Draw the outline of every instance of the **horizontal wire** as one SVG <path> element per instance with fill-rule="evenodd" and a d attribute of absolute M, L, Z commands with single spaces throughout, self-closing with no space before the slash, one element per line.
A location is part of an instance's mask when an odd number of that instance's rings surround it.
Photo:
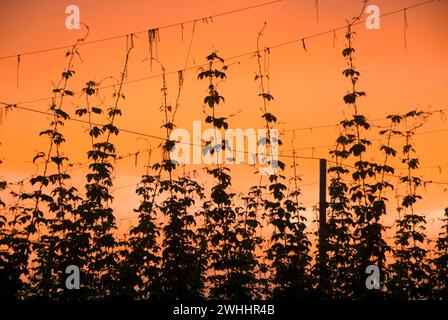
<path fill-rule="evenodd" d="M 293 132 L 300 131 L 311 130 L 340 126 L 340 122 L 334 124 L 313 126 L 307 127 L 303 127 L 288 129 L 279 129 L 279 133 Z M 7 108 L 10 107 L 32 112 L 53 116 L 53 114 L 33 108 L 22 107 L 19 105 L 24 103 L 15 104 L 11 104 L 3 102 L 0 102 L 0 104 L 4 104 L 3 108 Z M 313 146 L 297 148 L 294 150 L 308 150 L 325 148 L 334 146 L 334 144 L 330 145 Z M 439 109 L 427 111 L 429 113 L 443 113 L 444 111 L 448 111 L 448 108 Z M 421 133 L 419 134 L 426 134 L 446 131 L 446 129 L 437 130 Z M 370 120 L 368 121 L 374 122 L 378 121 L 387 120 L 387 117 L 383 117 Z M 88 122 L 83 120 L 70 118 L 70 120 L 76 121 L 89 124 Z M 130 130 L 117 128 L 123 131 L 132 133 Z M 292 151 L 291 149 L 283 150 L 284 151 Z M 141 133 L 137 133 L 135 134 L 144 135 Z M 383 139 L 378 139 L 379 142 Z M 394 138 L 400 138 L 398 137 L 391 137 Z"/>
<path fill-rule="evenodd" d="M 291 158 L 307 160 L 315 160 L 324 159 L 328 161 L 337 164 L 337 162 L 332 160 L 320 157 L 304 156 L 297 156 L 291 155 L 279 154 L 278 157 L 281 158 Z M 139 132 L 133 130 L 123 129 L 118 128 L 119 131 L 141 136 L 157 139 L 162 141 L 166 141 L 167 139 L 163 137 L 148 134 Z M 79 119 L 68 118 L 67 120 L 87 124 L 91 124 L 97 126 L 104 126 L 104 124 L 100 124 Z M 425 132 L 418 132 L 414 134 L 414 136 L 421 135 L 430 134 L 448 131 L 448 129 L 442 129 L 438 130 L 434 130 Z M 246 154 L 249 156 L 259 156 L 259 153 L 250 152 L 245 150 L 240 150 L 234 149 L 233 152 Z M 53 116 L 53 114 L 46 112 L 36 110 L 17 106 L 17 108 L 35 112 L 46 115 Z M 426 180 L 422 183 L 429 184 L 448 185 L 448 183 L 429 180 Z M 181 141 L 174 141 L 180 144 L 184 144 L 190 146 L 196 146 L 203 147 L 203 145 L 196 144 L 191 142 Z M 385 174 L 388 176 L 397 178 L 401 178 L 399 175 Z M 357 169 L 354 166 L 338 164 L 353 169 Z M 395 167 L 394 170 L 398 170 Z"/>
<path fill-rule="evenodd" d="M 166 140 L 166 138 L 136 131 L 117 127 L 118 130 L 124 132 L 131 134 L 147 137 L 164 141 Z M 17 106 L 14 106 L 14 108 L 45 115 L 52 116 L 54 114 L 47 112 L 29 108 Z M 305 150 L 321 149 L 322 148 L 334 147 L 336 144 L 329 144 L 327 145 L 313 146 L 298 148 L 295 149 L 296 151 Z M 447 129 L 441 129 L 419 132 L 415 133 L 414 136 L 424 135 L 437 133 L 444 132 L 448 131 L 448 127 Z M 104 126 L 104 124 L 96 123 L 74 118 L 68 118 L 67 120 L 81 123 L 86 124 L 91 124 L 97 126 Z M 176 141 L 177 143 L 186 144 L 193 146 L 204 146 L 202 145 L 196 144 L 180 141 Z M 399 136 L 394 136 L 390 138 L 393 139 L 404 138 Z M 431 111 L 432 112 L 438 112 L 444 110 L 448 110 L 448 109 L 442 109 Z M 292 157 L 292 155 L 280 155 L 286 157 Z M 287 149 L 282 152 L 288 151 L 292 151 L 292 149 Z M 381 141 L 385 139 L 376 139 L 376 141 Z M 314 156 L 310 158 L 315 159 Z M 7 103 L 0 102 L 1 103 L 5 104 Z M 258 155 L 257 153 L 252 155 Z M 306 158 L 305 156 L 301 158 Z M 298 156 L 295 158 L 299 158 Z"/>
<path fill-rule="evenodd" d="M 183 27 L 183 25 L 190 24 L 201 20 L 205 21 L 206 20 L 224 16 L 265 6 L 271 5 L 286 0 L 275 0 L 273 1 L 267 2 L 255 5 L 233 10 L 220 13 L 196 19 L 192 19 L 177 23 L 162 26 L 155 28 L 151 28 L 140 31 L 114 36 L 99 39 L 80 43 L 79 45 L 87 45 L 117 39 L 124 38 L 130 35 L 134 35 L 146 33 L 150 30 L 158 29 L 159 30 L 171 28 L 176 27 Z M 0 57 L 0 60 L 19 56 L 22 57 L 27 55 L 31 55 L 41 53 L 59 50 L 71 48 L 73 47 L 71 44 L 62 46 L 44 49 L 31 51 L 10 55 Z"/>
<path fill-rule="evenodd" d="M 296 43 L 300 43 L 304 40 L 313 38 L 332 33 L 339 30 L 345 29 L 347 26 L 345 25 L 340 27 L 330 29 L 326 31 L 307 36 L 292 40 L 276 44 L 276 45 L 265 47 L 264 49 L 247 52 L 236 55 L 226 58 L 226 60 L 234 60 L 243 57 L 257 54 L 261 51 L 269 50 L 289 45 Z M 197 65 L 184 68 L 178 70 L 174 70 L 145 77 L 124 81 L 122 85 L 127 84 L 139 82 L 155 78 L 162 77 L 165 73 L 165 75 L 169 75 L 178 74 L 179 70 L 189 71 L 190 70 L 200 68 L 208 65 L 206 62 L 205 64 Z M 383 17 L 395 14 L 403 11 L 404 10 L 408 10 L 431 3 L 431 2 L 440 1 L 442 0 L 430 0 L 410 6 L 399 9 L 380 15 L 380 17 Z M 46 98 L 39 98 L 16 103 L 17 105 L 21 105 L 31 103 L 44 101 L 53 99 L 51 96 Z M 352 26 L 357 25 L 368 21 L 365 19 L 352 24 Z M 108 86 L 104 86 L 97 88 L 100 89 L 111 88 L 115 86 L 109 84 Z M 81 92 L 76 92 L 73 94 L 78 94 Z"/>

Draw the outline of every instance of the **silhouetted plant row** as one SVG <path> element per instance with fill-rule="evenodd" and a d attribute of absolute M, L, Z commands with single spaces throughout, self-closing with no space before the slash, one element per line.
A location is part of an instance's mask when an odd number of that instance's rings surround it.
<path fill-rule="evenodd" d="M 415 209 L 422 181 L 416 174 L 419 164 L 412 138 L 418 128 L 430 118 L 431 112 L 414 111 L 388 116 L 390 125 L 375 133 L 358 106 L 358 99 L 367 94 L 358 89 L 359 72 L 354 63 L 353 30 L 354 19 L 348 26 L 343 54 L 348 64 L 342 74 L 350 80 L 350 91 L 342 98 L 353 114 L 339 123 L 341 130 L 331 154 L 334 165 L 328 169 L 330 175 L 326 259 L 322 260 L 311 241 L 302 203 L 295 157 L 292 166 L 292 176 L 288 178 L 285 163 L 279 160 L 269 163 L 278 169 L 264 179 L 254 178 L 256 182 L 244 195 L 233 192 L 230 167 L 218 163 L 206 169 L 213 187 L 206 189 L 188 175 L 173 176 L 179 165 L 170 158 L 170 152 L 177 142 L 170 140 L 183 86 L 183 75 L 181 71 L 175 105 L 170 105 L 164 66 L 152 57 L 150 63 L 157 62 L 163 70 L 161 111 L 166 138 L 161 145 L 161 161 L 148 164 L 136 191 L 141 201 L 134 210 L 139 220 L 126 237 L 119 236 L 112 204 L 114 158 L 118 155 L 112 138 L 120 133 L 116 123 L 121 115 L 124 96 L 122 89 L 133 47 L 133 36 L 130 37 L 121 75 L 114 85 L 115 91 L 109 104 L 98 92 L 99 83 L 89 80 L 83 89 L 86 104 L 76 109 L 73 116 L 88 119 L 90 148 L 87 152 L 89 170 L 83 191 L 75 188 L 66 169 L 69 161 L 63 151 L 65 140 L 63 132 L 65 121 L 71 117 L 64 108 L 67 95 L 71 97 L 70 80 L 75 76 L 74 63 L 81 38 L 67 54 L 67 66 L 53 91 L 54 96 L 49 110 L 53 115 L 49 128 L 39 134 L 48 138 L 48 150 L 36 154 L 32 161 L 41 164 L 41 173 L 30 180 L 33 192 L 11 192 L 9 205 L 0 200 L 0 294 L 2 298 L 67 300 L 128 298 L 133 299 L 308 299 L 317 298 L 340 299 L 448 299 L 448 208 L 442 221 L 442 229 L 434 249 L 430 252 L 425 233 L 425 216 Z M 213 156 L 230 147 L 227 140 L 218 141 L 216 133 L 229 127 L 229 117 L 223 113 L 224 98 L 218 85 L 227 78 L 225 61 L 214 52 L 207 56 L 208 67 L 199 69 L 198 79 L 206 85 L 207 94 L 204 100 L 205 121 L 215 132 L 215 138 L 205 142 L 204 151 Z M 257 142 L 270 150 L 273 143 L 281 145 L 282 141 L 270 134 L 278 119 L 271 110 L 274 98 L 269 89 L 269 70 L 263 69 L 262 58 L 267 59 L 269 52 L 258 47 L 263 29 L 257 39 L 257 70 L 255 78 L 259 85 L 260 121 L 266 128 L 267 136 Z M 387 197 L 396 187 L 392 182 L 396 175 L 390 163 L 396 157 L 406 167 L 406 174 L 398 177 L 405 191 L 396 210 L 391 210 Z M 365 269 L 368 265 L 377 265 L 381 271 L 381 290 L 367 290 Z M 80 290 L 67 290 L 65 268 L 70 265 L 77 265 L 82 273 Z M 382 224 L 386 214 L 396 217 L 395 241 L 392 245 L 385 240 L 388 227 Z M 378 151 L 367 138 L 374 133 L 384 138 Z M 102 126 L 93 123 L 92 115 L 105 117 L 108 121 Z M 406 142 L 398 149 L 390 141 L 398 135 Z M 369 159 L 379 151 L 383 156 L 377 163 Z M 0 191 L 7 192 L 7 181 L 1 180 Z"/>

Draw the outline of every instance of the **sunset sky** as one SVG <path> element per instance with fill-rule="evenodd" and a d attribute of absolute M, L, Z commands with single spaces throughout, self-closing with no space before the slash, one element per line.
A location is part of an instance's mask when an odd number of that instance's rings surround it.
<path fill-rule="evenodd" d="M 219 84 L 219 92 L 227 100 L 218 110 L 222 116 L 237 114 L 229 120 L 231 128 L 263 128 L 258 85 L 254 78 L 257 67 L 253 54 L 230 58 L 255 51 L 258 32 L 266 25 L 260 47 L 272 48 L 269 55 L 270 91 L 275 99 L 268 108 L 279 120 L 278 129 L 285 130 L 283 154 L 292 154 L 292 138 L 298 156 L 329 157 L 327 146 L 333 144 L 337 136 L 336 124 L 353 111 L 341 100 L 351 85 L 341 72 L 347 67 L 341 52 L 345 46 L 344 29 L 305 40 L 306 52 L 300 41 L 282 46 L 277 45 L 341 27 L 361 10 L 362 4 L 359 0 L 318 0 L 318 20 L 315 0 L 287 0 L 206 20 L 201 18 L 267 2 L 262 0 L 229 0 L 225 1 L 183 0 L 121 1 L 116 0 L 78 1 L 22 0 L 12 1 L 0 0 L 0 57 L 14 56 L 0 60 L 0 101 L 12 104 L 52 97 L 53 86 L 66 66 L 65 49 L 21 56 L 18 67 L 17 55 L 25 52 L 70 45 L 85 34 L 85 30 L 67 30 L 65 7 L 72 4 L 79 6 L 81 19 L 90 29 L 87 42 L 170 25 L 176 26 L 159 30 L 160 40 L 157 44 L 157 57 L 171 74 L 167 76 L 169 100 L 174 105 L 177 89 L 177 71 L 184 68 L 190 43 L 191 47 L 186 68 L 205 63 L 205 57 L 215 49 L 229 64 L 226 81 Z M 406 11 L 407 30 L 403 12 L 382 17 L 380 30 L 369 30 L 362 24 L 355 26 L 356 67 L 361 71 L 359 88 L 368 95 L 359 102 L 360 110 L 371 120 L 384 118 L 389 114 L 406 112 L 413 109 L 430 110 L 448 109 L 448 1 L 440 0 Z M 160 68 L 156 63 L 150 69 L 147 33 L 139 33 L 135 39 L 135 49 L 131 52 L 127 81 L 123 91 L 127 98 L 121 105 L 124 114 L 117 122 L 117 127 L 157 136 L 164 136 L 161 127 L 163 116 L 159 109 L 162 102 Z M 414 139 L 422 168 L 419 172 L 423 179 L 447 183 L 428 185 L 419 192 L 424 196 L 417 209 L 428 217 L 429 237 L 436 237 L 440 223 L 437 219 L 448 205 L 445 189 L 448 185 L 448 125 L 443 116 L 434 115 Z M 47 150 L 48 141 L 38 133 L 49 126 L 49 116 L 22 110 L 12 110 L 2 118 L 0 129 L 0 159 L 4 161 L 0 169 L 0 176 L 11 182 L 23 179 L 42 170 L 31 163 L 36 152 Z M 79 94 L 88 80 L 100 81 L 111 76 L 118 78 L 123 67 L 126 49 L 126 37 L 79 46 L 81 59 L 75 58 L 75 74 L 68 87 L 76 93 L 63 107 L 75 119 L 74 110 L 85 103 L 85 97 Z M 116 163 L 115 204 L 120 225 L 126 230 L 136 215 L 132 211 L 139 203 L 134 191 L 148 157 L 143 151 L 138 157 L 131 156 Z M 207 88 L 206 81 L 197 80 L 198 67 L 187 70 L 176 122 L 177 127 L 191 130 L 193 120 L 204 120 L 203 101 Z M 72 163 L 84 163 L 89 145 L 87 125 L 68 121 L 64 130 L 67 142 L 62 148 Z M 302 180 L 303 202 L 308 209 L 309 221 L 314 218 L 311 208 L 318 203 L 318 161 L 298 160 Z M 146 149 L 149 143 L 133 134 L 122 132 L 113 140 L 120 156 Z M 260 179 L 247 164 L 232 167 L 235 191 L 242 192 Z M 377 5 L 383 14 L 417 4 L 424 0 L 373 0 L 368 3 Z M 210 182 L 200 165 L 190 165 L 185 170 L 197 170 L 199 182 L 209 186 Z M 42 111 L 48 111 L 49 99 L 20 105 Z M 86 167 L 71 172 L 76 185 L 83 186 Z M 110 104 L 112 88 L 100 91 Z M 156 148 L 161 141 L 147 138 L 152 147 Z M 152 162 L 160 158 L 160 151 L 154 150 Z M 104 80 L 104 86 L 113 84 L 112 80 Z M 400 169 L 403 165 L 396 161 L 393 166 Z M 177 24 L 196 19 L 196 23 Z M 390 216 L 389 226 L 397 216 Z M 379 126 L 385 121 L 374 121 Z M 95 121 L 104 122 L 99 116 Z M 289 167 L 292 161 L 285 160 Z"/>

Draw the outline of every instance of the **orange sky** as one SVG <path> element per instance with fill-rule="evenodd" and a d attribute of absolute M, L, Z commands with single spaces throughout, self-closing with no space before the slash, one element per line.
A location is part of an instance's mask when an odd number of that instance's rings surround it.
<path fill-rule="evenodd" d="M 388 114 L 406 112 L 413 108 L 432 109 L 448 108 L 447 93 L 448 59 L 448 1 L 442 0 L 408 11 L 407 50 L 404 49 L 404 24 L 403 13 L 381 18 L 381 30 L 367 30 L 363 25 L 355 26 L 356 64 L 361 73 L 359 88 L 368 93 L 360 104 L 361 111 L 371 119 L 382 118 Z M 62 1 L 0 0 L 0 56 L 72 44 L 84 32 L 65 29 L 65 6 L 73 4 L 79 5 L 82 21 L 90 27 L 89 41 L 203 17 L 265 2 L 240 0 L 214 1 L 195 0 L 140 1 L 134 0 Z M 270 55 L 270 90 L 275 99 L 269 108 L 279 119 L 281 130 L 335 124 L 351 111 L 343 102 L 342 97 L 348 89 L 349 82 L 340 74 L 346 65 L 340 51 L 344 48 L 344 31 L 338 31 L 334 49 L 332 34 L 306 40 L 307 52 L 297 43 L 273 49 Z M 264 48 L 342 26 L 360 10 L 360 1 L 319 1 L 319 19 L 317 23 L 314 0 L 285 0 L 271 5 L 217 18 L 210 24 L 197 20 L 188 66 L 205 63 L 204 57 L 214 50 L 225 58 L 256 50 L 257 33 L 266 20 L 267 24 L 262 42 Z M 39 138 L 39 132 L 48 127 L 48 116 L 16 110 L 9 113 L 0 127 L 0 158 L 4 161 L 0 175 L 11 181 L 22 179 L 37 171 L 31 161 L 36 151 L 45 150 L 48 143 L 45 138 Z M 51 97 L 52 81 L 56 82 L 66 64 L 63 49 L 21 57 L 18 90 L 16 86 L 17 58 L 0 59 L 0 101 L 13 103 L 41 98 Z M 227 63 L 235 62 L 227 72 L 228 80 L 220 85 L 220 93 L 227 99 L 221 114 L 241 113 L 229 120 L 232 128 L 264 128 L 259 109 L 258 84 L 253 80 L 256 70 L 256 59 L 246 56 Z M 123 89 L 127 99 L 122 105 L 123 117 L 116 122 L 119 127 L 161 136 L 162 115 L 158 110 L 162 100 L 160 92 L 161 79 L 157 77 L 127 84 Z M 82 61 L 75 60 L 75 76 L 68 86 L 78 93 L 86 82 L 112 76 L 118 77 L 123 64 L 126 47 L 125 38 L 80 46 Z M 138 182 L 146 160 L 142 154 L 135 167 L 134 157 L 117 162 L 115 192 L 118 218 L 128 219 L 134 215 L 131 210 L 138 205 L 133 187 L 119 188 Z M 157 56 L 168 71 L 177 71 L 184 66 L 193 24 L 186 24 L 183 34 L 180 26 L 161 30 Z M 197 70 L 187 71 L 177 122 L 177 127 L 191 129 L 192 120 L 203 120 L 202 103 L 207 88 L 206 83 L 197 80 Z M 448 131 L 417 136 L 415 140 L 422 167 L 448 165 L 445 143 Z M 295 146 L 303 156 L 328 157 L 328 148 L 304 149 L 333 143 L 336 137 L 335 127 L 295 132 Z M 67 142 L 63 149 L 73 162 L 85 162 L 89 143 L 85 125 L 68 121 L 65 130 Z M 136 47 L 130 58 L 128 81 L 161 73 L 155 63 L 152 72 L 144 59 L 149 57 L 147 35 L 141 34 L 135 42 Z M 439 217 L 448 203 L 442 186 L 431 185 L 421 191 L 425 197 L 418 208 L 430 218 Z M 317 203 L 317 161 L 299 161 L 303 184 L 303 203 L 309 208 Z M 123 132 L 115 140 L 119 154 L 126 154 L 148 147 L 144 140 Z M 233 166 L 236 191 L 241 191 L 256 181 L 251 168 Z M 384 13 L 422 2 L 417 0 L 371 1 Z M 418 172 L 427 180 L 448 181 L 448 167 L 422 169 Z M 437 116 L 420 131 L 429 131 L 447 128 L 447 124 Z M 174 103 L 178 80 L 174 75 L 168 77 L 169 100 Z M 73 115 L 76 104 L 81 106 L 84 100 L 77 95 L 63 107 Z M 48 102 L 42 101 L 23 106 L 45 111 L 48 107 Z M 82 186 L 84 169 L 73 171 L 75 182 Z M 286 149 L 291 150 L 292 132 L 283 137 Z M 437 221 L 430 228 L 430 237 L 437 236 Z M 108 97 L 113 92 L 106 88 L 102 93 Z M 206 183 L 203 172 L 198 179 Z M 126 228 L 130 221 L 120 220 Z M 153 147 L 160 141 L 150 140 Z M 200 167 L 189 166 L 188 170 Z"/>

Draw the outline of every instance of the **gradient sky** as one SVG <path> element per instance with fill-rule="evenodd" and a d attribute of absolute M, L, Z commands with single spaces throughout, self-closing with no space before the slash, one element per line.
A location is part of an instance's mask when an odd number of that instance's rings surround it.
<path fill-rule="evenodd" d="M 79 5 L 82 21 L 90 27 L 89 41 L 148 29 L 197 18 L 188 66 L 201 65 L 209 53 L 215 49 L 224 59 L 256 50 L 257 32 L 267 23 L 261 46 L 267 47 L 343 26 L 348 19 L 359 13 L 361 0 L 319 1 L 319 18 L 317 22 L 315 0 L 287 0 L 267 6 L 216 18 L 208 24 L 199 18 L 265 2 L 241 0 L 213 1 L 196 0 L 137 1 L 100 0 L 96 1 L 0 0 L 0 57 L 71 44 L 85 32 L 65 29 L 65 6 L 73 4 Z M 406 12 L 408 27 L 406 33 L 407 49 L 404 48 L 404 16 L 403 12 L 381 18 L 381 30 L 367 30 L 363 24 L 355 27 L 356 66 L 362 72 L 358 88 L 367 92 L 367 97 L 360 102 L 360 110 L 371 119 L 382 118 L 389 114 L 404 112 L 417 108 L 427 110 L 448 108 L 448 1 L 442 0 Z M 278 117 L 280 130 L 336 124 L 352 111 L 341 99 L 350 85 L 341 73 L 346 65 L 341 53 L 344 46 L 344 32 L 336 31 L 336 39 L 330 34 L 307 40 L 305 53 L 300 42 L 272 49 L 269 56 L 270 90 L 275 99 L 269 109 Z M 0 175 L 11 181 L 19 180 L 39 171 L 31 161 L 36 152 L 45 150 L 48 143 L 45 138 L 39 138 L 39 132 L 48 127 L 49 117 L 15 109 L 4 117 L 0 129 L 0 157 L 4 162 L 0 170 Z M 52 83 L 57 81 L 66 64 L 64 49 L 20 57 L 19 84 L 17 89 L 17 58 L 0 59 L 0 101 L 12 103 L 51 97 Z M 254 80 L 257 64 L 251 55 L 227 61 L 231 65 L 227 73 L 228 80 L 220 85 L 220 92 L 227 100 L 220 111 L 222 115 L 239 113 L 229 121 L 232 128 L 264 128 L 259 109 L 258 85 Z M 160 76 L 124 85 L 126 100 L 122 105 L 123 117 L 116 122 L 119 127 L 161 136 L 162 114 L 158 111 L 162 101 Z M 75 60 L 75 76 L 68 87 L 77 93 L 89 79 L 97 81 L 110 76 L 118 77 L 123 65 L 127 39 L 122 38 L 79 47 L 82 60 Z M 117 162 L 114 196 L 119 220 L 126 229 L 135 215 L 131 210 L 138 205 L 133 186 L 143 172 L 147 154 L 141 154 L 135 166 L 135 158 L 131 157 Z M 418 173 L 426 180 L 448 181 L 448 167 L 436 168 L 448 165 L 446 143 L 448 131 L 415 136 L 416 147 L 423 167 Z M 161 30 L 157 56 L 167 71 L 176 71 L 184 67 L 194 24 L 185 24 L 183 32 L 180 26 Z M 207 87 L 206 83 L 197 80 L 197 69 L 186 73 L 180 108 L 176 122 L 178 127 L 190 129 L 193 120 L 204 120 L 202 103 Z M 295 132 L 294 145 L 301 156 L 329 157 L 327 148 L 310 148 L 332 144 L 337 136 L 336 126 Z M 141 33 L 135 41 L 135 49 L 131 54 L 128 76 L 129 81 L 159 74 L 161 69 L 154 63 L 152 72 L 148 62 L 142 61 L 149 57 L 147 35 Z M 74 163 L 85 162 L 89 143 L 85 125 L 68 121 L 65 130 L 67 141 L 64 151 Z M 448 202 L 443 186 L 429 185 L 420 192 L 425 196 L 418 209 L 430 219 L 440 217 Z M 298 161 L 303 185 L 303 202 L 308 209 L 317 203 L 318 161 Z M 147 148 L 147 142 L 124 132 L 113 140 L 121 155 Z M 249 166 L 233 166 L 236 191 L 242 191 L 258 180 Z M 378 1 L 368 2 L 378 5 L 382 14 L 421 2 L 417 0 Z M 442 116 L 435 116 L 419 131 L 424 132 L 448 128 Z M 74 116 L 74 109 L 84 104 L 84 98 L 76 94 L 63 108 Z M 168 79 L 169 100 L 174 103 L 177 87 L 177 76 L 172 74 Z M 72 171 L 75 183 L 82 186 L 85 168 Z M 293 133 L 289 131 L 283 138 L 286 154 L 290 154 Z M 48 101 L 41 101 L 23 106 L 44 111 L 48 109 Z M 438 226 L 438 220 L 429 223 L 430 238 L 437 236 Z M 198 181 L 208 184 L 204 173 L 199 171 Z M 102 94 L 110 99 L 111 89 L 103 89 Z M 161 141 L 150 140 L 151 146 L 156 147 Z M 200 166 L 188 166 L 187 170 L 199 170 Z"/>

